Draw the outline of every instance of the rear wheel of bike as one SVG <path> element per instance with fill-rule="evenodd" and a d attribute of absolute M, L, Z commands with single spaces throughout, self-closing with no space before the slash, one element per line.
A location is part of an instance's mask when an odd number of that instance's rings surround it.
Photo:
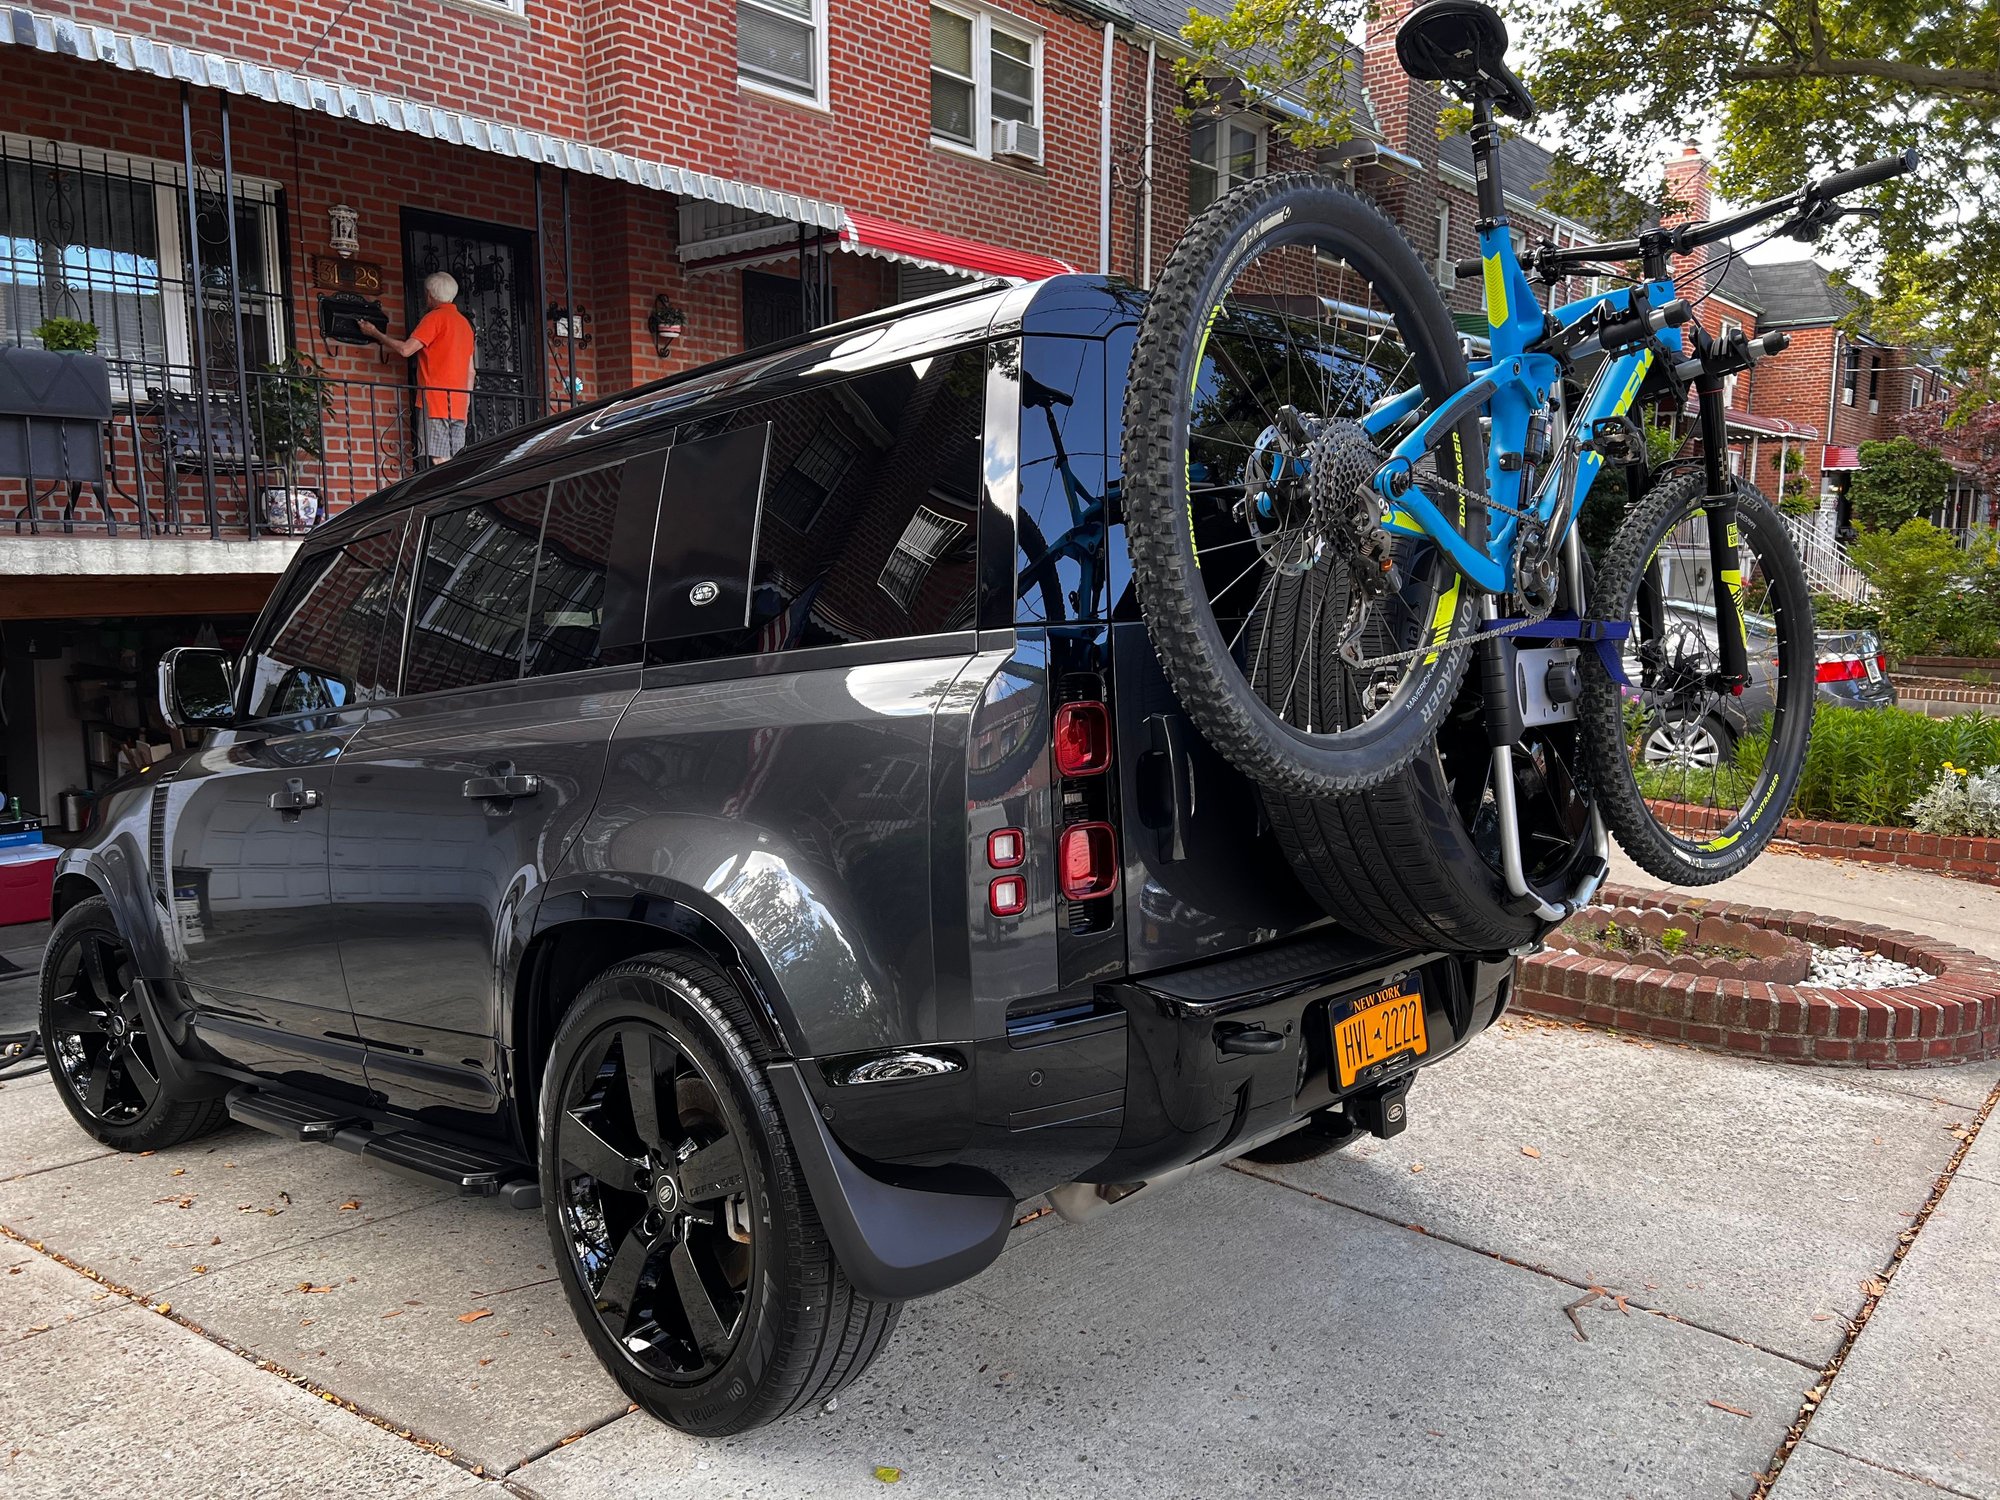
<path fill-rule="evenodd" d="M 1419 756 L 1451 706 L 1465 672 L 1478 597 L 1440 548 L 1426 539 L 1389 544 L 1372 478 L 1405 425 L 1371 437 L 1360 420 L 1387 397 L 1420 391 L 1409 425 L 1464 386 L 1468 371 L 1449 314 L 1415 251 L 1380 211 L 1326 177 L 1291 175 L 1257 180 L 1218 200 L 1193 223 L 1169 259 L 1142 317 L 1124 406 L 1123 505 L 1142 610 L 1164 669 L 1186 709 L 1223 756 L 1272 792 L 1312 798 L 1374 788 Z M 1483 442 L 1475 412 L 1409 477 L 1471 541 L 1484 541 Z M 1289 611 L 1314 610 L 1302 633 L 1333 636 L 1333 651 L 1294 653 L 1295 673 L 1274 674 L 1269 661 L 1279 639 L 1299 633 Z M 1332 687 L 1304 672 L 1336 674 Z"/>
<path fill-rule="evenodd" d="M 1672 473 L 1653 487 L 1615 533 L 1596 581 L 1599 616 L 1631 624 L 1621 656 L 1627 684 L 1619 684 L 1594 656 L 1586 655 L 1580 717 L 1593 789 L 1607 824 L 1626 853 L 1656 878 L 1683 885 L 1712 884 L 1741 870 L 1767 846 L 1790 804 L 1804 767 L 1815 701 L 1815 641 L 1811 597 L 1801 564 L 1775 509 L 1751 486 L 1737 484 L 1738 563 L 1751 680 L 1740 695 L 1718 685 L 1717 599 L 1703 506 L 1706 485 L 1699 470 Z"/>

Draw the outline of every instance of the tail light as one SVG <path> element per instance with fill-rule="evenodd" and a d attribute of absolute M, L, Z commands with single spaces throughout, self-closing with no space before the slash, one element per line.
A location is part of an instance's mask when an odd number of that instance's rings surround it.
<path fill-rule="evenodd" d="M 989 885 L 988 903 L 990 912 L 996 916 L 1006 917 L 1021 914 L 1027 903 L 1027 890 L 1025 878 L 1018 875 L 1003 875 L 992 880 Z"/>
<path fill-rule="evenodd" d="M 1816 670 L 1816 680 L 1820 683 L 1833 683 L 1859 680 L 1867 677 L 1867 668 L 1863 659 L 1858 657 L 1847 657 L 1819 661 Z"/>
<path fill-rule="evenodd" d="M 1107 769 L 1111 759 L 1111 733 L 1109 716 L 1105 704 L 1099 701 L 1074 701 L 1062 705 L 1056 712 L 1054 723 L 1054 740 L 1057 766 L 1061 776 L 1072 777 L 1095 775 Z"/>
<path fill-rule="evenodd" d="M 1102 822 L 1072 824 L 1063 830 L 1058 847 L 1059 883 L 1064 896 L 1073 902 L 1109 895 L 1117 886 L 1118 872 L 1115 837 L 1110 824 Z"/>

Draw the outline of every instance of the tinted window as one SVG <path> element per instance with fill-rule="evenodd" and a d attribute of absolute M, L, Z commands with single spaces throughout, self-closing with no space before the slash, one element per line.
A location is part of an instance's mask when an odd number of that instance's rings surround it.
<path fill-rule="evenodd" d="M 408 663 L 403 683 L 404 693 L 422 693 L 510 680 L 519 677 L 547 489 L 540 485 L 513 495 L 431 515 L 425 528 L 423 552 L 412 609 Z"/>
<path fill-rule="evenodd" d="M 1106 486 L 1117 460 L 1108 452 L 1108 437 L 1115 429 L 1108 410 L 1104 343 L 1098 339 L 1042 338 L 1026 340 L 1023 361 L 1016 566 L 1018 578 L 1016 619 L 1026 624 L 1103 617 L 1105 597 Z"/>
<path fill-rule="evenodd" d="M 739 484 L 710 482 L 699 496 L 677 487 L 670 462 L 656 576 L 682 510 L 753 490 L 753 463 L 761 458 L 764 471 L 748 634 L 703 639 L 707 655 L 730 650 L 772 650 L 926 635 L 972 628 L 976 585 L 975 536 L 982 461 L 985 356 L 978 348 L 895 366 L 684 426 L 677 445 L 754 427 L 769 427 L 768 442 L 741 444 Z"/>
<path fill-rule="evenodd" d="M 558 480 L 552 485 L 533 584 L 533 601 L 528 623 L 526 675 L 537 676 L 590 668 L 600 664 L 603 637 L 608 570 L 619 503 L 622 467 L 610 467 Z"/>
<path fill-rule="evenodd" d="M 270 624 L 268 637 L 252 655 L 248 677 L 248 714 L 255 718 L 339 709 L 388 694 L 401 622 L 394 602 L 396 569 L 403 530 L 399 523 L 302 562 Z"/>

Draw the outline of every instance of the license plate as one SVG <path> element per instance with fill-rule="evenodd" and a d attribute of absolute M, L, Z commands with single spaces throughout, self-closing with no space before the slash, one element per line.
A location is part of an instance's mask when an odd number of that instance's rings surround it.
<path fill-rule="evenodd" d="M 1420 1056 L 1428 1049 L 1420 987 L 1414 978 L 1406 978 L 1353 1000 L 1350 1013 L 1334 1022 L 1334 1049 L 1339 1086 L 1344 1091 L 1359 1077 L 1400 1055 Z"/>
<path fill-rule="evenodd" d="M 1872 683 L 1880 683 L 1882 674 L 1879 662 L 1875 656 L 1871 655 L 1864 658 L 1864 664 L 1868 680 Z"/>

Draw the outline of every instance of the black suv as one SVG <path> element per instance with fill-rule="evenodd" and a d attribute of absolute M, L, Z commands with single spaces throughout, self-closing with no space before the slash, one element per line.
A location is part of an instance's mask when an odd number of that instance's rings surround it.
<path fill-rule="evenodd" d="M 189 647 L 162 664 L 162 706 L 207 743 L 106 796 L 90 837 L 61 861 L 43 991 L 44 1039 L 64 1103 L 93 1137 L 128 1151 L 173 1145 L 231 1119 L 543 1211 L 571 1305 L 607 1368 L 651 1411 L 691 1432 L 738 1431 L 827 1398 L 875 1358 L 901 1304 L 988 1266 L 1032 1197 L 1080 1219 L 1198 1166 L 1249 1153 L 1295 1159 L 1400 1128 L 1412 1072 L 1464 1044 L 1505 1006 L 1514 947 L 1540 935 L 1482 859 L 1480 786 L 1430 755 L 1396 785 L 1332 811 L 1266 801 L 1194 731 L 1163 678 L 1136 610 L 1117 502 L 1120 406 L 1140 297 L 1112 281 L 1068 276 L 1032 286 L 983 285 L 833 327 L 504 435 L 349 510 L 306 541 L 238 661 Z M 1458 927 L 1409 933 L 1440 870 L 1460 882 Z M 1393 903 L 1343 880 L 1362 850 L 1410 880 Z M 1491 764 L 1477 733 L 1466 766 Z"/>

